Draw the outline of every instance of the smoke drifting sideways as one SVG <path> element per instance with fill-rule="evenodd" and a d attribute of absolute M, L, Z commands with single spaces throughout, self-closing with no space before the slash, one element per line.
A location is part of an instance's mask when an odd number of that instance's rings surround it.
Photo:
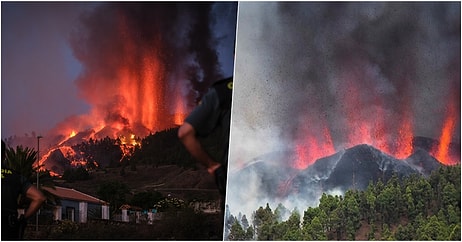
<path fill-rule="evenodd" d="M 193 108 L 197 100 L 207 89 L 210 84 L 222 78 L 232 75 L 233 65 L 233 54 L 236 25 L 237 3 L 226 3 L 116 3 L 102 4 L 82 15 L 80 25 L 75 27 L 69 38 L 75 57 L 82 65 L 82 71 L 76 81 L 80 94 L 93 108 L 88 114 L 71 116 L 57 125 L 51 132 L 61 133 L 73 130 L 83 131 L 89 128 L 99 130 L 103 128 L 124 132 L 129 132 L 141 136 L 175 126 L 173 119 L 181 119 Z"/>
<path fill-rule="evenodd" d="M 233 180 L 242 169 L 263 155 L 291 150 L 306 136 L 325 138 L 324 130 L 329 130 L 329 137 L 336 152 L 352 146 L 380 138 L 386 143 L 395 144 L 402 134 L 398 128 L 406 123 L 411 136 L 422 136 L 439 139 L 443 125 L 449 109 L 455 110 L 455 126 L 452 133 L 452 142 L 460 142 L 460 3 L 275 3 L 254 3 L 242 2 L 239 6 L 233 109 L 230 145 L 228 193 L 227 202 L 232 213 L 241 212 L 248 215 L 268 202 L 275 208 L 280 201 L 288 208 L 306 209 L 307 205 L 316 205 L 319 198 L 313 196 L 313 201 L 301 201 L 291 197 L 283 201 L 270 197 L 263 197 L 260 193 L 263 179 L 267 181 L 272 177 L 259 177 L 257 173 L 248 181 Z M 353 133 L 364 124 L 366 129 L 373 129 L 377 136 L 367 137 Z M 283 158 L 273 170 L 285 170 L 291 161 Z M 243 181 L 248 185 L 244 190 L 241 185 Z"/>

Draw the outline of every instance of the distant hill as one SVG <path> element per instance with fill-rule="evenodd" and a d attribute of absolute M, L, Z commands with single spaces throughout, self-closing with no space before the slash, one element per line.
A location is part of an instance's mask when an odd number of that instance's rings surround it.
<path fill-rule="evenodd" d="M 400 177 L 407 176 L 411 174 L 419 174 L 425 176 L 429 176 L 431 172 L 437 169 L 442 165 L 433 157 L 428 152 L 436 141 L 422 137 L 415 137 L 414 142 L 414 152 L 407 159 L 398 159 L 382 152 L 374 147 L 366 144 L 361 144 L 338 152 L 330 156 L 321 158 L 304 170 L 297 170 L 286 165 L 290 159 L 294 156 L 294 152 L 289 150 L 270 153 L 255 159 L 242 169 L 232 174 L 230 180 L 256 181 L 260 187 L 258 196 L 262 198 L 276 198 L 280 200 L 294 195 L 299 199 L 309 199 L 318 198 L 323 192 L 336 191 L 344 191 L 348 189 L 357 189 L 362 190 L 366 188 L 370 182 L 375 182 L 379 180 L 386 181 L 394 174 Z M 451 152 L 460 154 L 460 146 L 452 144 Z"/>

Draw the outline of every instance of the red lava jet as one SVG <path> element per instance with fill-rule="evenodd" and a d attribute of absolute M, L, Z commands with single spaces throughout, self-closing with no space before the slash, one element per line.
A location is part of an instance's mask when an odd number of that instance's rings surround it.
<path fill-rule="evenodd" d="M 423 122 L 427 120 L 413 120 L 410 98 L 404 95 L 406 90 L 402 90 L 403 96 L 397 108 L 399 114 L 392 116 L 398 120 L 389 121 L 390 117 L 385 114 L 387 103 L 384 96 L 376 95 L 370 100 L 370 91 L 374 86 L 368 86 L 370 80 L 360 80 L 366 76 L 360 69 L 351 68 L 343 71 L 340 76 L 338 97 L 342 107 L 339 113 L 344 123 L 343 135 L 346 142 L 340 148 L 347 149 L 360 144 L 368 144 L 398 159 L 408 158 L 413 153 L 414 127 L 414 122 Z M 325 119 L 316 119 L 306 116 L 298 129 L 299 133 L 296 140 L 295 151 L 296 156 L 291 167 L 301 170 L 305 169 L 319 159 L 333 154 L 338 151 L 334 147 L 329 124 Z M 442 164 L 447 165 L 460 164 L 460 158 L 450 154 L 450 145 L 455 132 L 455 127 L 459 119 L 460 114 L 456 110 L 458 99 L 456 98 L 458 90 L 453 89 L 448 97 L 443 125 L 440 129 L 440 138 L 428 152 Z M 323 127 L 319 131 L 309 126 L 319 127 L 318 123 Z M 318 107 L 309 107 L 314 110 Z M 368 106 L 364 107 L 366 102 Z"/>
<path fill-rule="evenodd" d="M 193 106 L 194 95 L 199 95 L 213 82 L 223 77 L 217 57 L 217 44 L 219 43 L 211 30 L 216 14 L 222 17 L 219 13 L 212 13 L 212 3 L 203 5 L 191 4 L 151 4 L 147 5 L 139 4 L 124 5 L 116 4 L 104 4 L 96 8 L 93 13 L 82 18 L 82 24 L 71 38 L 71 43 L 76 57 L 83 65 L 83 71 L 76 81 L 82 95 L 92 106 L 91 112 L 86 115 L 71 117 L 60 123 L 48 136 L 62 137 L 42 158 L 39 164 L 43 164 L 52 152 L 58 149 L 74 164 L 85 164 L 85 162 L 74 160 L 70 146 L 91 139 L 102 139 L 106 137 L 120 140 L 120 145 L 124 156 L 129 155 L 135 145 L 140 145 L 140 138 L 153 133 L 180 125 Z M 222 11 L 229 11 L 224 7 Z"/>
<path fill-rule="evenodd" d="M 451 143 L 451 139 L 455 131 L 456 122 L 460 122 L 460 112 L 457 116 L 456 105 L 457 101 L 455 97 L 454 99 L 452 94 L 450 98 L 446 107 L 446 116 L 443 125 L 441 129 L 441 134 L 439 138 L 439 142 L 434 146 L 431 152 L 432 156 L 434 156 L 437 160 L 446 165 L 454 165 L 460 163 L 460 157 L 451 156 L 449 152 L 449 148 Z"/>

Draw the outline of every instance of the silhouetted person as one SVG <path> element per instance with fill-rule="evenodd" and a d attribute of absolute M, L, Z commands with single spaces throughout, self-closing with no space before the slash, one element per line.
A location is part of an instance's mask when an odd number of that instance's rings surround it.
<path fill-rule="evenodd" d="M 198 161 L 206 167 L 209 174 L 213 175 L 220 193 L 223 197 L 222 204 L 222 210 L 224 207 L 224 200 L 226 192 L 227 163 L 229 139 L 230 120 L 232 99 L 233 77 L 229 77 L 215 83 L 209 88 L 208 92 L 204 95 L 199 104 L 190 114 L 185 120 L 183 124 L 179 129 L 178 136 L 190 154 Z M 215 160 L 206 152 L 198 138 L 199 137 L 205 137 L 211 134 L 216 128 L 221 126 L 223 134 L 222 138 L 223 144 L 222 150 L 224 155 L 220 161 Z"/>
<path fill-rule="evenodd" d="M 1 161 L 2 159 L 1 176 L 1 198 L 2 210 L 1 214 L 2 218 L 1 225 L 2 226 L 1 233 L 1 240 L 17 240 L 22 239 L 24 230 L 28 219 L 38 211 L 43 203 L 46 199 L 42 192 L 30 183 L 28 179 L 8 167 L 6 160 L 6 145 L 2 139 L 2 154 Z M 18 216 L 18 199 L 20 195 L 24 196 L 30 200 L 30 204 L 23 215 Z"/>

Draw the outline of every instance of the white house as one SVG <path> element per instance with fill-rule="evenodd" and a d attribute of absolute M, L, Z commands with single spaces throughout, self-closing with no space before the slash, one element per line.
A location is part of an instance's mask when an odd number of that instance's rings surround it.
<path fill-rule="evenodd" d="M 62 220 L 64 219 L 82 223 L 86 223 L 88 218 L 89 211 L 97 214 L 101 214 L 101 219 L 105 219 L 109 220 L 109 203 L 107 202 L 74 189 L 55 186 L 55 189 L 46 187 L 41 188 L 55 195 L 60 199 L 60 203 L 54 207 L 53 213 L 54 220 Z"/>

